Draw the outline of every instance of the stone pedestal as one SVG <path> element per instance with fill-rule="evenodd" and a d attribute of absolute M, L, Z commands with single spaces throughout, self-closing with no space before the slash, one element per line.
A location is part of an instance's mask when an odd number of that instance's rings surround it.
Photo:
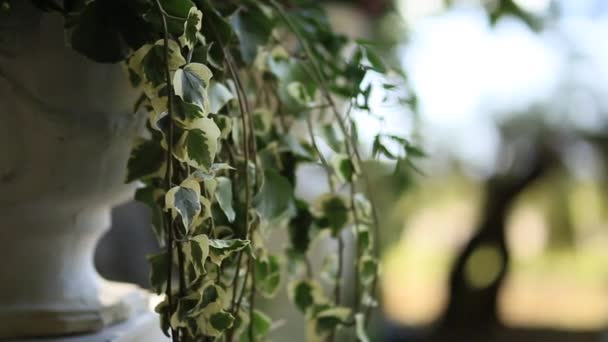
<path fill-rule="evenodd" d="M 20 339 L 15 342 L 108 342 L 158 342 L 163 341 L 168 342 L 169 340 L 159 329 L 158 315 L 148 311 L 133 316 L 125 321 L 108 327 L 96 333 L 66 337 L 56 338 L 40 338 Z"/>
<path fill-rule="evenodd" d="M 153 321 L 148 306 L 148 293 L 132 285 L 109 283 L 98 275 L 93 265 L 93 255 L 97 241 L 109 227 L 110 208 L 130 198 L 134 189 L 134 185 L 125 185 L 126 165 L 134 137 L 140 132 L 144 120 L 132 112 L 133 103 L 138 94 L 133 91 L 121 66 L 96 64 L 77 54 L 65 46 L 62 17 L 41 13 L 27 1 L 14 1 L 11 12 L 0 15 L 0 340 L 13 340 L 18 338 L 64 336 L 78 334 L 94 334 L 92 341 L 124 341 L 116 338 L 95 339 L 94 336 L 111 336 L 113 330 L 130 337 L 129 328 Z M 132 341 L 154 341 L 149 338 Z M 154 331 L 158 331 L 158 324 L 154 323 Z"/>

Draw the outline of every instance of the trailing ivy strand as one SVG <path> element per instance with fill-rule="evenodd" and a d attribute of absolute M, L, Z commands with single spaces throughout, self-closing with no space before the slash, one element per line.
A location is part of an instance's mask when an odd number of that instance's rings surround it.
<path fill-rule="evenodd" d="M 395 162 L 397 173 L 421 153 L 405 138 L 379 133 L 369 154 L 359 150 L 357 126 L 350 112 L 371 112 L 370 101 L 374 87 L 386 92 L 404 91 L 404 75 L 385 66 L 369 42 L 351 40 L 331 30 L 328 18 L 316 1 L 292 0 L 246 0 L 31 0 L 39 9 L 63 15 L 69 45 L 84 56 L 101 63 L 121 63 L 141 95 L 133 110 L 147 114 L 147 133 L 135 142 L 128 165 L 126 182 L 140 182 L 135 198 L 152 209 L 154 231 L 163 249 L 159 254 L 149 256 L 152 289 L 165 299 L 156 307 L 163 332 L 177 342 L 196 341 L 265 341 L 276 323 L 256 306 L 256 297 L 273 298 L 284 284 L 291 300 L 307 322 L 307 341 L 329 341 L 345 330 L 362 342 L 369 341 L 365 331 L 371 308 L 377 305 L 375 297 L 380 267 L 377 243 L 380 228 L 370 181 L 365 171 L 366 156 Z M 321 166 L 327 177 L 327 191 L 313 201 L 305 201 L 295 191 L 298 167 L 308 164 Z M 308 254 L 313 244 L 322 238 L 336 241 L 337 253 L 328 252 L 321 270 L 314 270 Z M 268 235 L 281 228 L 288 232 L 289 244 L 280 255 L 272 254 L 266 246 Z M 345 260 L 347 241 L 354 241 L 354 261 Z M 10 10 L 10 1 L 0 1 L 2 10 Z M 354 284 L 354 291 L 348 292 L 344 284 Z M 378 82 L 366 81 L 371 74 Z"/>

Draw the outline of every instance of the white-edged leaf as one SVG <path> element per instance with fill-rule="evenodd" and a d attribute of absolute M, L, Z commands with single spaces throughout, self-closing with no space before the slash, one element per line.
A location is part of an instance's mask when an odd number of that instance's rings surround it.
<path fill-rule="evenodd" d="M 200 31 L 202 24 L 203 13 L 194 6 L 190 8 L 190 9 L 186 20 L 184 24 L 184 31 L 183 35 L 179 38 L 182 45 L 187 47 L 191 50 L 193 49 L 197 41 L 197 33 Z"/>
<path fill-rule="evenodd" d="M 217 188 L 215 192 L 215 197 L 218 202 L 220 207 L 226 216 L 229 222 L 234 222 L 235 218 L 235 212 L 232 204 L 233 198 L 232 187 L 232 183 L 230 179 L 225 177 L 216 177 L 217 183 Z"/>
<path fill-rule="evenodd" d="M 221 83 L 217 82 L 211 82 L 211 85 L 208 91 L 208 93 L 210 104 L 210 112 L 216 114 L 225 106 L 232 100 L 235 98 L 234 94 L 230 90 L 230 89 Z"/>
<path fill-rule="evenodd" d="M 264 170 L 264 182 L 260 191 L 255 197 L 253 202 L 256 209 L 263 218 L 267 220 L 271 220 L 279 217 L 289 209 L 293 201 L 293 187 L 286 178 L 282 176 L 277 172 L 271 169 Z"/>
<path fill-rule="evenodd" d="M 200 215 L 201 205 L 199 200 L 200 194 L 200 187 L 199 183 L 190 179 L 188 179 L 179 186 L 174 187 L 168 191 L 165 197 L 165 209 L 171 211 L 173 218 L 180 216 L 184 229 L 188 231 L 196 216 Z"/>
<path fill-rule="evenodd" d="M 181 69 L 176 70 L 173 79 L 173 84 L 175 95 L 180 97 L 184 101 L 199 106 L 205 113 L 209 113 L 209 100 L 207 91 L 212 77 L 212 71 L 206 66 L 199 63 L 189 63 Z"/>

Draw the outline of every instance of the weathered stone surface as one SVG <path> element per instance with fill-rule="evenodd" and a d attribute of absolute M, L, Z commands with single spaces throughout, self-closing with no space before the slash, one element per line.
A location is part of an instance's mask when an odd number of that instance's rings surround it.
<path fill-rule="evenodd" d="M 132 112 L 132 105 L 136 97 L 121 66 L 95 64 L 66 47 L 61 18 L 36 11 L 28 1 L 15 1 L 10 14 L 0 14 L 0 41 L 7 42 L 0 51 L 0 219 L 0 340 L 34 336 L 52 336 L 99 331 L 109 325 L 148 312 L 146 293 L 134 286 L 107 283 L 99 276 L 93 265 L 93 253 L 98 240 L 108 228 L 110 208 L 133 196 L 133 185 L 124 185 L 126 165 L 133 139 L 142 126 L 142 119 Z"/>

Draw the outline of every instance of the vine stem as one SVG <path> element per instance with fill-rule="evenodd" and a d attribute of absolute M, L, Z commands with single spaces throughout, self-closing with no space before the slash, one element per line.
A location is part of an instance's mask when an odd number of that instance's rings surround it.
<path fill-rule="evenodd" d="M 174 136 L 173 117 L 174 113 L 173 106 L 173 93 L 170 69 L 169 68 L 169 34 L 165 12 L 159 0 L 155 1 L 158 11 L 160 12 L 163 29 L 164 52 L 165 60 L 165 74 L 168 91 L 168 107 L 169 125 L 167 135 L 167 155 L 165 179 L 166 191 L 171 190 L 173 174 L 173 142 Z M 174 243 L 174 226 L 170 210 L 166 215 L 168 235 L 167 247 L 168 261 L 166 295 L 168 300 L 170 316 L 172 315 L 174 308 L 174 302 L 172 292 L 173 259 Z M 180 339 L 178 333 L 175 329 L 171 328 L 171 334 L 173 342 L 178 342 Z"/>
<path fill-rule="evenodd" d="M 253 159 L 257 176 L 258 167 L 257 152 L 253 123 L 250 116 L 251 112 L 245 90 L 241 79 L 236 68 L 234 60 L 230 51 L 223 46 L 223 50 L 226 56 L 226 60 L 232 77 L 236 85 L 237 92 L 241 113 L 244 137 L 245 141 L 250 140 L 245 146 L 251 150 L 246 153 L 246 170 L 245 172 L 248 178 L 248 172 L 249 152 L 253 155 Z M 253 258 L 249 256 L 248 271 L 251 278 L 251 285 L 249 297 L 249 317 L 250 323 L 248 329 L 248 333 L 250 341 L 254 341 L 254 332 L 253 325 L 255 305 L 256 284 L 255 269 L 255 262 Z M 246 215 L 246 227 L 248 227 L 248 236 L 251 246 L 255 246 L 254 224 L 250 225 L 248 219 L 249 215 L 247 211 Z M 236 310 L 238 312 L 244 291 L 244 288 L 237 303 Z M 249 198 L 246 205 L 247 210 L 248 210 L 251 199 L 249 193 Z M 246 185 L 248 191 L 250 191 L 250 184 L 248 181 Z M 246 134 L 248 127 L 249 135 Z M 257 182 L 254 179 L 254 184 Z M 246 275 L 245 284 L 247 279 Z"/>
<path fill-rule="evenodd" d="M 325 77 L 310 47 L 295 24 L 294 24 L 280 4 L 275 0 L 266 0 L 278 12 L 280 16 L 294 34 L 302 47 L 309 60 L 313 70 L 312 74 L 319 86 L 331 109 L 339 125 L 341 130 L 345 135 L 348 142 L 345 145 L 348 154 L 355 157 L 357 163 L 362 164 L 362 159 L 353 137 L 350 137 L 345 123 L 338 110 L 334 100 L 329 91 Z M 371 206 L 374 234 L 374 249 L 377 259 L 379 256 L 379 219 L 370 181 L 367 173 L 361 170 L 362 177 L 365 184 L 366 192 L 368 193 Z M 372 283 L 372 291 L 375 293 L 378 281 L 378 274 L 375 273 Z M 366 311 L 365 320 L 366 326 L 369 322 L 369 314 L 372 307 L 368 307 Z M 351 143 L 353 149 L 352 154 L 349 152 Z"/>
<path fill-rule="evenodd" d="M 250 109 L 246 94 L 230 51 L 225 47 L 224 43 L 220 41 L 221 47 L 226 59 L 226 64 L 237 89 L 237 94 L 243 129 L 243 146 L 245 161 L 244 180 L 245 178 L 245 225 L 246 233 L 251 245 L 254 245 L 253 227 L 250 223 L 249 216 L 249 209 L 251 205 L 251 181 L 249 178 L 249 162 L 253 153 L 257 171 L 257 160 L 255 144 L 256 144 L 253 129 L 253 124 L 250 119 Z M 253 328 L 254 298 L 256 290 L 255 277 L 253 267 L 253 258 L 249 258 L 242 291 L 237 301 L 238 290 L 237 290 L 238 278 L 243 252 L 241 249 L 237 257 L 237 267 L 233 281 L 233 295 L 231 301 L 231 310 L 233 315 L 237 315 L 240 308 L 248 276 L 251 273 L 251 288 L 249 313 L 250 323 L 248 331 L 250 337 L 253 336 Z M 234 327 L 227 332 L 227 340 L 232 341 L 233 337 Z M 219 41 L 219 35 L 213 30 Z"/>

